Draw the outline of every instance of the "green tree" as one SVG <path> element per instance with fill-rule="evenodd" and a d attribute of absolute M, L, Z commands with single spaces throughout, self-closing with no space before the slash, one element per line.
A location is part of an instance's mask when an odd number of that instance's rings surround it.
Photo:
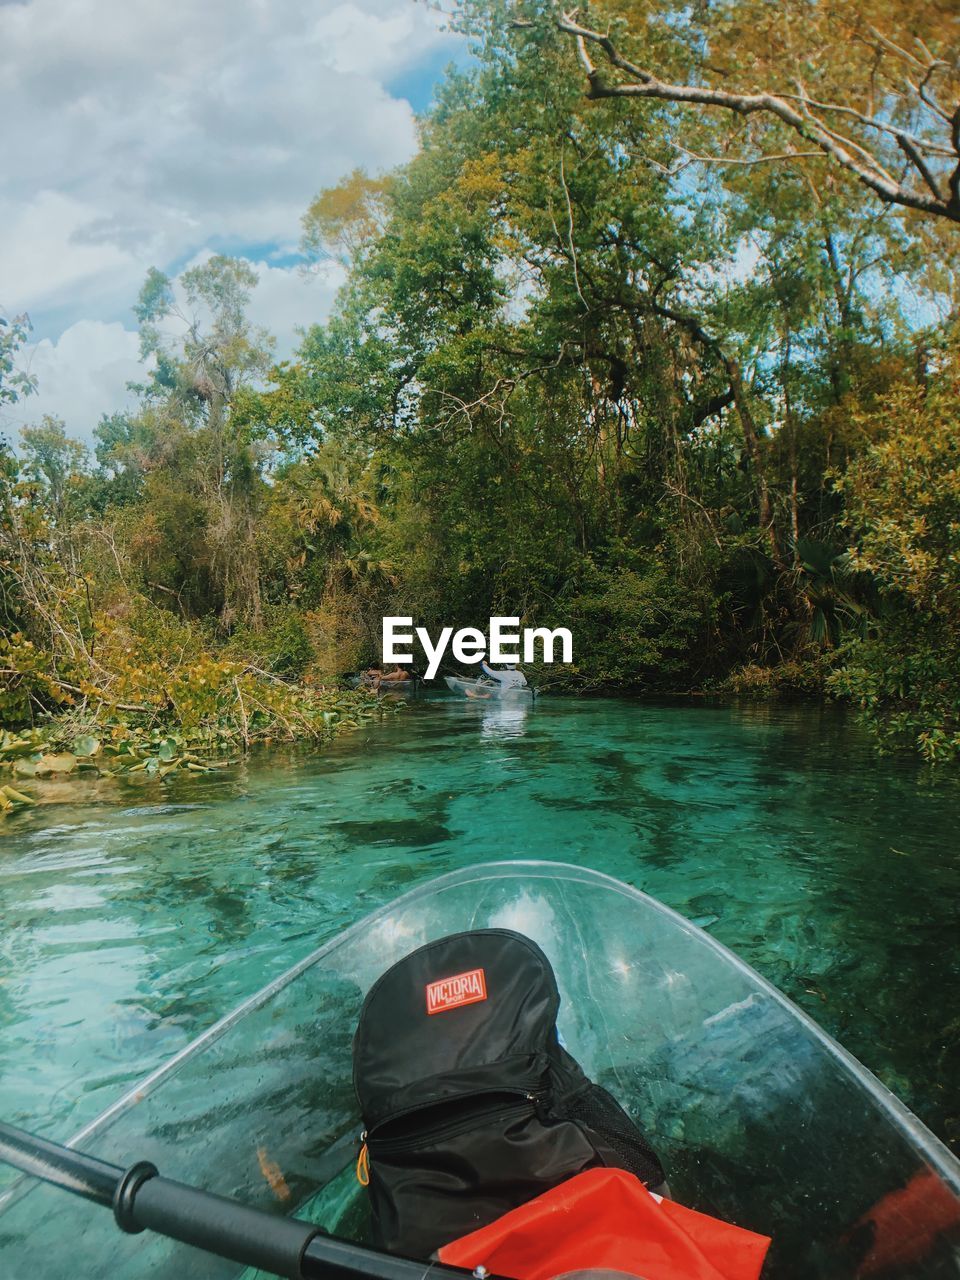
<path fill-rule="evenodd" d="M 21 433 L 23 477 L 37 486 L 42 503 L 53 527 L 67 535 L 83 510 L 83 492 L 89 454 L 83 445 L 67 436 L 64 421 L 45 414 L 40 425 L 25 427 Z"/>
<path fill-rule="evenodd" d="M 920 7 L 908 0 L 863 0 L 840 6 L 832 0 L 788 0 L 773 7 L 762 0 L 736 0 L 722 8 L 630 0 L 615 11 L 615 31 L 588 25 L 574 13 L 545 12 L 574 43 L 591 99 L 651 100 L 672 106 L 678 141 L 674 145 L 681 163 L 732 164 L 829 162 L 853 182 L 877 195 L 882 202 L 953 224 L 960 223 L 960 150 L 955 115 L 960 79 L 954 7 L 942 0 Z M 718 113 L 723 122 L 703 153 L 703 113 Z"/>
<path fill-rule="evenodd" d="M 853 565 L 874 578 L 888 605 L 881 619 L 864 642 L 849 647 L 845 665 L 834 681 L 840 691 L 857 699 L 885 737 L 911 737 L 929 759 L 960 756 L 960 362 L 957 358 L 955 334 L 948 332 L 940 354 L 939 367 L 924 387 L 906 383 L 891 392 L 876 415 L 862 424 L 876 439 L 849 467 L 839 483 L 847 504 L 846 523 L 854 542 Z"/>
<path fill-rule="evenodd" d="M 16 403 L 23 395 L 31 394 L 36 388 L 36 378 L 18 367 L 18 357 L 31 328 L 29 318 L 25 313 L 8 318 L 0 314 L 0 405 Z"/>
<path fill-rule="evenodd" d="M 156 363 L 144 392 L 146 402 L 196 435 L 196 442 L 183 445 L 197 466 L 187 485 L 203 508 L 205 540 L 209 548 L 209 577 L 221 623 L 227 630 L 238 622 L 258 625 L 262 601 L 256 534 L 258 503 L 262 492 L 265 449 L 243 414 L 235 420 L 233 408 L 246 389 L 268 374 L 273 340 L 263 329 L 250 326 L 246 312 L 258 277 L 246 262 L 217 255 L 181 275 L 178 288 L 162 273 L 152 268 L 142 288 L 136 312 L 140 325 L 142 355 Z M 168 466 L 166 476 L 153 482 L 154 499 L 172 473 Z M 182 505 L 171 493 L 170 511 Z"/>

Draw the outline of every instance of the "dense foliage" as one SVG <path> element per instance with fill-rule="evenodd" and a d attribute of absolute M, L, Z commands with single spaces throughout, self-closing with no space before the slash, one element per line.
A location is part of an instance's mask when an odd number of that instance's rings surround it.
<path fill-rule="evenodd" d="M 824 692 L 855 699 L 887 740 L 907 738 L 932 760 L 960 753 L 960 373 L 955 346 L 958 175 L 957 55 L 950 7 L 889 0 L 845 6 L 736 0 L 720 9 L 650 0 L 619 7 L 607 46 L 565 29 L 554 6 L 469 0 L 454 18 L 474 40 L 471 68 L 449 72 L 423 125 L 421 152 L 399 172 L 371 178 L 357 171 L 316 198 L 304 218 L 304 252 L 345 263 L 349 275 L 333 316 L 307 332 L 295 360 L 271 368 L 271 340 L 245 319 L 254 276 L 247 263 L 217 256 L 174 281 L 151 271 L 137 306 L 146 366 L 138 411 L 101 420 L 93 460 L 51 419 L 30 428 L 0 473 L 0 718 L 14 727 L 77 704 L 141 725 L 254 737 L 297 736 L 328 713 L 318 687 L 377 654 L 380 616 L 399 612 L 426 626 L 482 624 L 494 612 L 573 628 L 576 664 L 541 673 L 554 687 Z M 732 116 L 698 91 L 710 80 L 747 93 L 774 91 L 807 103 L 811 143 L 777 112 Z M 603 94 L 584 66 L 603 63 L 606 86 L 629 84 L 641 51 L 663 84 L 698 88 L 693 96 Z M 908 191 L 937 191 L 938 208 L 885 193 L 822 143 L 846 121 L 843 144 Z M 16 395 L 14 345 L 8 337 L 0 387 Z M 606 31 L 603 12 L 579 12 L 585 31 Z"/>

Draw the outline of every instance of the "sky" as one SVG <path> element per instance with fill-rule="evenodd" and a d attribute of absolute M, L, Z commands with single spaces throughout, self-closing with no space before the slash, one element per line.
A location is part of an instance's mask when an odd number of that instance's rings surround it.
<path fill-rule="evenodd" d="M 327 316 L 343 274 L 336 265 L 305 274 L 299 252 L 300 219 L 314 195 L 359 166 L 374 174 L 409 160 L 417 148 L 416 113 L 426 108 L 446 64 L 466 58 L 463 43 L 425 3 L 401 0 L 0 0 L 0 314 L 29 313 L 34 331 L 19 363 L 38 378 L 39 392 L 1 411 L 0 434 L 15 440 L 20 428 L 47 413 L 64 419 L 69 434 L 89 442 L 101 414 L 119 411 L 133 402 L 125 383 L 142 376 L 132 307 L 149 266 L 172 275 L 216 252 L 246 257 L 260 274 L 249 316 L 277 337 L 277 358 L 287 357 L 297 344 L 297 329 Z"/>

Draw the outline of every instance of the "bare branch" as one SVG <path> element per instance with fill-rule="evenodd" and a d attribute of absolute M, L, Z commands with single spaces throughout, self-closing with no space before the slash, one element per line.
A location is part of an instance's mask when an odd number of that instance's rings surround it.
<path fill-rule="evenodd" d="M 849 106 L 812 99 L 804 95 L 784 93 L 779 95 L 787 101 L 805 101 L 808 107 L 833 113 L 840 113 L 853 117 L 866 127 L 888 134 L 898 141 L 905 139 L 913 143 L 919 150 L 932 155 L 951 157 L 953 153 L 948 147 L 925 138 L 919 137 L 899 127 L 878 119 Z"/>
<path fill-rule="evenodd" d="M 468 429 L 472 429 L 475 415 L 492 409 L 498 434 L 502 432 L 508 410 L 508 403 L 517 387 L 527 380 L 557 368 L 567 359 L 567 344 L 563 343 L 554 359 L 518 372 L 512 376 L 499 376 L 490 388 L 469 402 L 445 389 L 436 387 L 426 389 L 423 394 L 436 396 L 442 404 L 451 404 L 450 412 L 438 423 L 441 430 L 453 426 L 457 419 L 465 421 Z M 518 356 L 526 353 L 517 351 L 510 353 Z"/>
<path fill-rule="evenodd" d="M 568 217 L 568 243 L 576 291 L 585 311 L 590 310 L 582 291 L 579 276 L 577 253 L 574 240 L 574 222 L 573 209 L 570 194 L 565 175 L 564 151 L 561 145 L 560 168 L 560 178 L 565 197 Z"/>
<path fill-rule="evenodd" d="M 817 104 L 801 90 L 799 95 L 766 92 L 750 93 L 714 87 L 706 83 L 670 83 L 622 55 L 608 35 L 582 26 L 571 12 L 562 12 L 556 21 L 559 30 L 573 37 L 588 80 L 590 98 L 642 98 L 719 108 L 745 118 L 753 114 L 773 116 L 814 146 L 886 202 L 960 224 L 960 164 L 949 181 L 950 195 L 945 197 L 923 155 L 951 156 L 942 145 L 916 136 L 889 123 L 836 104 Z M 865 126 L 895 139 L 915 172 L 923 179 L 925 190 L 917 190 L 891 175 L 878 156 L 854 139 L 839 133 L 813 112 L 841 111 Z M 873 30 L 871 36 L 888 51 L 924 73 L 925 87 L 934 68 Z M 630 79 L 607 83 L 590 57 L 590 45 L 600 49 L 610 66 Z M 953 151 L 960 157 L 960 106 L 950 118 Z M 933 110 L 938 112 L 914 86 L 907 86 Z"/>
<path fill-rule="evenodd" d="M 916 147 L 913 142 L 905 137 L 901 137 L 897 140 L 904 153 L 921 175 L 930 190 L 937 199 L 943 198 L 938 184 L 924 157 Z"/>
<path fill-rule="evenodd" d="M 780 153 L 763 155 L 751 158 L 741 157 L 730 157 L 700 154 L 692 151 L 675 142 L 670 142 L 673 147 L 694 161 L 710 164 L 722 164 L 740 167 L 750 167 L 771 162 L 780 162 L 808 158 L 824 159 L 824 154 L 822 150 L 798 151 L 790 149 Z"/>
<path fill-rule="evenodd" d="M 930 65 L 915 91 L 917 95 L 924 104 L 946 122 L 950 122 L 950 116 L 928 89 L 929 83 L 936 70 L 949 69 L 949 65 L 941 60 L 934 60 Z M 909 86 L 913 89 L 912 84 L 908 81 Z"/>
<path fill-rule="evenodd" d="M 798 85 L 801 91 L 800 103 L 803 116 L 813 127 L 820 130 L 840 146 L 849 149 L 859 155 L 861 160 L 868 168 L 872 168 L 881 178 L 892 184 L 896 181 L 887 169 L 874 157 L 872 153 L 847 135 L 842 134 L 814 117 L 810 109 L 811 104 L 806 96 L 802 85 Z"/>

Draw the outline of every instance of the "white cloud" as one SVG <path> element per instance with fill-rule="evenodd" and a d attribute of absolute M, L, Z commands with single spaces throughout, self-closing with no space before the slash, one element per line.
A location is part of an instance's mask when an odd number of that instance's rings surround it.
<path fill-rule="evenodd" d="M 138 332 L 118 322 L 80 320 L 65 330 L 58 340 L 45 339 L 25 345 L 17 365 L 37 378 L 38 392 L 5 409 L 0 417 L 0 433 L 15 444 L 21 427 L 39 422 L 45 413 L 64 419 L 69 434 L 89 444 L 102 414 L 134 407 L 136 397 L 126 388 L 128 383 L 146 381 L 146 368 L 140 363 Z M 259 277 L 248 311 L 251 324 L 265 328 L 278 339 L 274 355 L 278 361 L 291 357 L 298 343 L 298 332 L 328 317 L 345 272 L 335 264 L 326 264 L 320 273 L 307 276 L 297 267 L 275 267 L 259 261 L 252 264 Z M 210 254 L 202 252 L 189 265 L 204 261 Z M 180 326 L 172 322 L 170 329 L 174 334 Z"/>
<path fill-rule="evenodd" d="M 381 5 L 376 9 L 351 3 L 342 3 L 335 6 L 317 20 L 313 28 L 311 43 L 324 51 L 325 64 L 337 71 L 361 75 L 392 76 L 417 57 L 422 30 L 418 13 L 412 5 L 393 4 L 387 14 L 387 6 Z"/>
<path fill-rule="evenodd" d="M 262 263 L 253 263 L 260 278 L 251 301 L 249 314 L 253 323 L 266 328 L 277 338 L 276 356 L 278 360 L 288 358 L 298 344 L 297 330 L 306 328 L 327 318 L 332 308 L 336 292 L 345 279 L 345 270 L 334 264 L 327 264 L 320 274 L 305 277 L 299 269 L 271 267 Z"/>
<path fill-rule="evenodd" d="M 461 47 L 458 38 L 441 31 L 435 13 L 410 0 L 151 0 L 31 0 L 0 6 L 0 148 L 4 187 L 0 200 L 0 304 L 7 312 L 30 311 L 42 342 L 32 356 L 52 381 L 41 393 L 50 404 L 79 343 L 108 356 L 81 321 L 132 324 L 130 309 L 149 265 L 169 269 L 205 251 L 245 252 L 268 257 L 272 248 L 297 244 L 300 217 L 316 192 L 359 165 L 376 172 L 404 162 L 417 148 L 416 123 L 409 103 L 392 97 L 386 86 L 394 79 Z M 284 270 L 269 266 L 257 293 L 283 346 L 297 324 L 313 318 L 310 290 Z M 73 420 L 73 405 L 61 402 L 56 411 Z M 104 366 L 102 386 L 115 386 L 116 378 Z"/>
<path fill-rule="evenodd" d="M 139 362 L 139 336 L 116 322 L 82 320 L 69 327 L 56 342 L 46 339 L 27 345 L 21 353 L 20 365 L 38 378 L 38 391 L 4 410 L 0 426 L 3 432 L 15 445 L 20 427 L 39 422 L 45 413 L 65 419 L 68 433 L 89 443 L 103 411 L 117 411 L 133 403 L 133 396 L 126 389 L 127 381 L 144 379 L 144 368 Z"/>
<path fill-rule="evenodd" d="M 7 201 L 0 240 L 0 280 L 3 286 L 3 301 L 12 311 L 25 310 L 28 303 L 35 311 L 69 294 L 84 294 L 84 304 L 89 306 L 88 290 L 92 288 L 98 296 L 125 282 L 136 265 L 131 253 L 116 243 L 77 238 L 77 229 L 93 224 L 98 213 L 95 207 L 55 191 L 45 190 L 19 206 Z"/>

